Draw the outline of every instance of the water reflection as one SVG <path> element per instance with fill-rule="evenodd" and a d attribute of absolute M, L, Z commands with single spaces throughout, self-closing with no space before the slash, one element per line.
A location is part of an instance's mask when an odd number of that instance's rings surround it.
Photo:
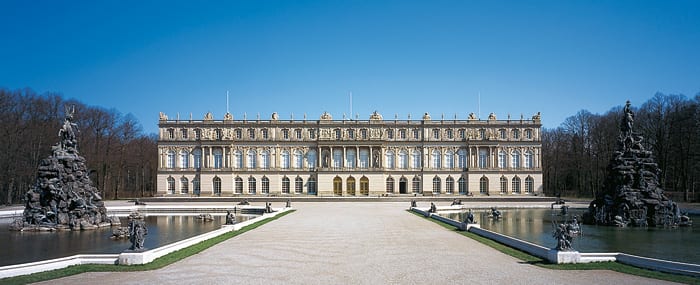
<path fill-rule="evenodd" d="M 700 250 L 700 226 L 696 223 L 691 227 L 684 227 L 672 229 L 654 228 L 623 228 L 600 226 L 581 225 L 583 235 L 574 239 L 573 247 L 581 252 L 622 252 L 642 256 L 691 263 L 700 264 L 700 255 L 696 255 Z M 559 210 L 539 209 L 500 209 L 504 216 L 499 220 L 494 220 L 488 217 L 489 211 L 474 211 L 476 222 L 481 224 L 482 228 L 511 236 L 547 247 L 555 247 L 557 241 L 552 237 L 553 229 L 553 223 L 569 219 L 574 215 L 582 216 L 583 210 L 575 209 L 570 210 L 570 215 L 566 217 L 559 215 Z M 452 219 L 463 221 L 466 216 L 465 212 L 441 213 L 440 214 Z M 695 221 L 700 220 L 698 216 L 690 216 Z"/>
<path fill-rule="evenodd" d="M 78 254 L 98 254 L 119 253 L 129 248 L 131 245 L 128 239 L 120 240 L 114 240 L 110 238 L 112 232 L 112 228 L 103 228 L 92 231 L 75 232 L 71 231 L 59 232 L 19 232 L 7 230 L 11 219 L 1 219 L 0 224 L 0 244 L 3 248 L 0 252 L 0 266 L 38 261 L 68 256 Z M 150 249 L 178 241 L 220 228 L 225 222 L 225 216 L 213 216 L 214 220 L 207 222 L 198 219 L 194 216 L 146 216 L 145 220 L 148 230 L 144 246 Z M 249 215 L 237 215 L 236 220 L 240 222 L 256 217 Z M 121 218 L 123 227 L 127 225 L 127 218 Z"/>

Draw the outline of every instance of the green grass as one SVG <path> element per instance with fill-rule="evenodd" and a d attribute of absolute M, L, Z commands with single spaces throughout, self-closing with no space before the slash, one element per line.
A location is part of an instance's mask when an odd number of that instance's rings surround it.
<path fill-rule="evenodd" d="M 700 279 L 689 276 L 660 272 L 632 266 L 616 262 L 600 262 L 588 263 L 566 264 L 553 264 L 543 259 L 487 238 L 465 231 L 461 231 L 453 226 L 437 220 L 428 218 L 421 214 L 408 210 L 410 212 L 422 218 L 432 221 L 445 228 L 454 232 L 470 238 L 495 249 L 501 252 L 521 260 L 525 263 L 531 264 L 545 268 L 557 270 L 610 270 L 631 275 L 688 284 L 696 284 L 700 285 Z"/>
<path fill-rule="evenodd" d="M 161 268 L 188 257 L 199 253 L 217 244 L 256 228 L 286 215 L 296 210 L 292 210 L 280 214 L 272 218 L 260 221 L 244 227 L 237 231 L 228 232 L 224 234 L 201 242 L 166 255 L 156 259 L 150 263 L 142 265 L 101 265 L 97 264 L 79 265 L 71 266 L 66 268 L 26 275 L 0 279 L 0 284 L 24 284 L 55 279 L 87 272 L 125 272 L 155 270 Z"/>

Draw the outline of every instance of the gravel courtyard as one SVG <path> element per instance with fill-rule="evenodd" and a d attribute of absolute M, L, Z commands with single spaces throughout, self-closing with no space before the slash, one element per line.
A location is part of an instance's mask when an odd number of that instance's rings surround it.
<path fill-rule="evenodd" d="M 153 271 L 128 273 L 87 273 L 44 282 L 46 284 L 293 284 L 585 284 L 664 284 L 663 281 L 638 277 L 609 271 L 576 271 L 550 270 L 527 264 L 405 211 L 407 203 L 384 202 L 366 203 L 338 202 L 311 203 L 298 202 L 293 204 L 297 211 L 254 230 L 223 242 L 201 253 L 161 269 Z"/>

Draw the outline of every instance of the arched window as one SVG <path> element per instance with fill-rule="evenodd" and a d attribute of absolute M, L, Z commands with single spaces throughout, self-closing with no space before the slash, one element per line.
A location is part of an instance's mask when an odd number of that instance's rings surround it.
<path fill-rule="evenodd" d="M 303 192 L 303 180 L 302 178 L 297 176 L 295 179 L 295 193 L 300 194 Z"/>
<path fill-rule="evenodd" d="M 168 194 L 175 194 L 175 179 L 171 177 L 168 177 L 167 180 L 167 190 Z"/>
<path fill-rule="evenodd" d="M 349 150 L 346 150 L 346 166 L 351 169 L 356 167 L 355 163 L 356 159 L 356 154 L 355 150 L 351 149 L 347 149 Z"/>
<path fill-rule="evenodd" d="M 460 169 L 464 169 L 467 168 L 467 152 L 465 149 L 461 149 L 457 151 L 458 157 L 458 165 Z"/>
<path fill-rule="evenodd" d="M 525 152 L 525 168 L 531 169 L 534 168 L 534 156 L 532 151 L 530 150 L 529 150 Z"/>
<path fill-rule="evenodd" d="M 521 179 L 517 176 L 515 176 L 512 180 L 512 189 L 513 193 L 521 194 Z"/>
<path fill-rule="evenodd" d="M 314 177 L 310 177 L 307 181 L 307 193 L 310 195 L 315 195 L 317 194 L 316 181 Z"/>
<path fill-rule="evenodd" d="M 369 150 L 367 149 L 361 149 L 359 153 L 359 167 L 363 169 L 367 169 L 369 166 Z"/>
<path fill-rule="evenodd" d="M 355 178 L 351 176 L 351 177 L 348 178 L 346 182 L 346 190 L 348 195 L 355 195 Z"/>
<path fill-rule="evenodd" d="M 286 176 L 282 178 L 282 193 L 285 194 L 289 194 L 290 192 L 290 179 Z"/>
<path fill-rule="evenodd" d="M 468 191 L 466 181 L 464 177 L 460 177 L 460 178 L 458 181 L 459 194 L 463 194 L 464 195 L 468 194 Z"/>
<path fill-rule="evenodd" d="M 489 181 L 487 177 L 484 176 L 480 178 L 480 193 L 483 194 L 488 194 L 489 190 Z"/>
<path fill-rule="evenodd" d="M 511 167 L 517 169 L 521 167 L 520 162 L 520 151 L 516 150 L 514 151 L 513 151 L 511 155 L 512 157 L 512 163 Z"/>
<path fill-rule="evenodd" d="M 399 168 L 404 169 L 408 169 L 408 152 L 404 150 L 400 150 L 402 151 L 399 151 L 398 162 Z"/>
<path fill-rule="evenodd" d="M 241 151 L 239 150 L 235 150 L 233 153 L 233 168 L 235 169 L 239 169 L 243 168 L 243 156 Z"/>
<path fill-rule="evenodd" d="M 506 194 L 508 190 L 507 191 L 508 179 L 506 177 L 502 176 L 500 179 L 500 193 L 505 194 Z"/>
<path fill-rule="evenodd" d="M 270 156 L 270 152 L 266 150 L 265 150 L 261 152 L 261 168 L 264 169 L 269 169 L 270 167 L 270 160 L 271 162 Z"/>
<path fill-rule="evenodd" d="M 414 177 L 412 180 L 412 189 L 413 193 L 421 193 L 421 182 L 419 177 L 418 176 L 414 176 Z"/>
<path fill-rule="evenodd" d="M 269 179 L 265 176 L 263 176 L 261 180 L 261 193 L 264 194 L 269 194 Z"/>
<path fill-rule="evenodd" d="M 392 177 L 388 177 L 386 180 L 386 192 L 389 193 L 394 193 L 394 179 Z"/>
<path fill-rule="evenodd" d="M 246 161 L 248 169 L 255 169 L 256 167 L 256 158 L 257 154 L 256 151 L 252 150 L 249 150 L 247 153 L 247 161 Z"/>
<path fill-rule="evenodd" d="M 297 150 L 295 151 L 294 152 L 294 168 L 297 169 L 302 169 L 303 167 L 303 155 L 302 151 L 298 150 Z"/>
<path fill-rule="evenodd" d="M 317 152 L 314 150 L 309 150 L 307 153 L 307 164 L 310 169 L 315 169 L 317 166 Z"/>
<path fill-rule="evenodd" d="M 432 190 L 433 194 L 440 194 L 441 189 L 441 179 L 437 176 L 435 176 L 432 181 Z"/>
<path fill-rule="evenodd" d="M 199 176 L 196 176 L 192 181 L 192 187 L 194 195 L 199 196 L 201 193 L 201 185 Z"/>
<path fill-rule="evenodd" d="M 454 152 L 451 150 L 449 150 L 445 152 L 445 168 L 449 169 L 453 169 L 454 167 Z"/>
<path fill-rule="evenodd" d="M 216 175 L 213 179 L 213 194 L 216 195 L 221 195 L 221 179 L 217 176 Z"/>
<path fill-rule="evenodd" d="M 479 155 L 479 160 L 478 162 L 479 168 L 487 168 L 488 164 L 488 150 L 486 149 L 479 149 L 478 153 Z"/>
<path fill-rule="evenodd" d="M 334 149 L 333 152 L 333 166 L 335 169 L 339 169 L 342 168 L 343 164 L 343 157 L 342 150 L 338 149 Z"/>
<path fill-rule="evenodd" d="M 189 168 L 189 152 L 185 150 L 182 150 L 180 153 L 180 168 L 185 169 Z"/>
<path fill-rule="evenodd" d="M 336 176 L 333 180 L 333 186 L 334 194 L 339 196 L 342 195 L 342 180 L 341 178 Z"/>
<path fill-rule="evenodd" d="M 214 160 L 214 167 L 215 169 L 219 169 L 223 167 L 223 154 L 222 150 L 217 148 L 213 150 Z"/>
<path fill-rule="evenodd" d="M 202 167 L 202 150 L 200 149 L 195 149 L 193 152 L 193 159 L 194 157 L 193 165 L 195 169 L 201 169 Z"/>
<path fill-rule="evenodd" d="M 181 189 L 180 193 L 183 194 L 187 194 L 189 191 L 189 182 L 187 178 L 185 177 L 181 177 L 180 182 Z"/>
<path fill-rule="evenodd" d="M 236 195 L 237 194 L 242 194 L 243 192 L 243 182 L 242 178 L 238 177 L 236 177 L 234 181 L 235 187 L 234 187 Z"/>
<path fill-rule="evenodd" d="M 506 168 L 507 155 L 505 151 L 501 150 L 498 153 L 498 167 L 501 168 L 501 169 Z"/>
<path fill-rule="evenodd" d="M 167 158 L 166 167 L 169 168 L 175 168 L 175 164 L 176 158 L 175 152 L 171 150 L 167 152 Z"/>
<path fill-rule="evenodd" d="M 283 169 L 289 169 L 290 167 L 290 154 L 288 151 L 284 150 L 283 150 L 280 155 L 280 167 Z"/>
<path fill-rule="evenodd" d="M 256 192 L 256 180 L 255 178 L 251 176 L 248 180 L 248 193 L 251 194 L 255 194 Z"/>
<path fill-rule="evenodd" d="M 441 167 L 441 156 L 439 151 L 434 149 L 431 155 L 432 167 L 435 169 L 440 169 Z"/>
<path fill-rule="evenodd" d="M 369 180 L 367 177 L 363 176 L 364 177 L 360 178 L 360 194 L 366 196 L 370 195 L 369 194 Z"/>
<path fill-rule="evenodd" d="M 387 169 L 394 169 L 395 166 L 394 161 L 394 152 L 390 150 L 386 152 L 386 162 L 385 164 Z"/>
<path fill-rule="evenodd" d="M 421 161 L 422 161 L 421 156 L 421 152 L 417 150 L 415 150 L 412 154 L 412 168 L 415 169 L 420 169 L 422 164 Z"/>
<path fill-rule="evenodd" d="M 533 193 L 534 191 L 534 179 L 530 176 L 528 176 L 525 180 L 525 192 L 529 194 Z"/>
<path fill-rule="evenodd" d="M 445 192 L 449 194 L 453 194 L 454 192 L 454 179 L 450 176 L 449 175 L 446 179 L 446 185 Z"/>

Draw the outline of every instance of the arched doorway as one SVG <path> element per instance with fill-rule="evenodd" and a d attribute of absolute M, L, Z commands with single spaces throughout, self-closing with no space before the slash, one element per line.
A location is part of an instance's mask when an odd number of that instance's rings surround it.
<path fill-rule="evenodd" d="M 355 195 L 355 187 L 356 183 L 355 178 L 351 176 L 351 177 L 348 178 L 346 183 L 347 185 L 346 190 L 348 195 Z"/>
<path fill-rule="evenodd" d="M 360 194 L 366 196 L 370 195 L 369 194 L 369 180 L 367 177 L 363 176 L 360 180 Z"/>
<path fill-rule="evenodd" d="M 335 177 L 333 180 L 333 188 L 334 194 L 338 196 L 342 196 L 342 179 L 339 177 Z"/>
<path fill-rule="evenodd" d="M 408 192 L 407 193 L 408 182 L 407 178 L 403 177 L 401 177 L 399 183 L 399 194 L 407 194 Z"/>

